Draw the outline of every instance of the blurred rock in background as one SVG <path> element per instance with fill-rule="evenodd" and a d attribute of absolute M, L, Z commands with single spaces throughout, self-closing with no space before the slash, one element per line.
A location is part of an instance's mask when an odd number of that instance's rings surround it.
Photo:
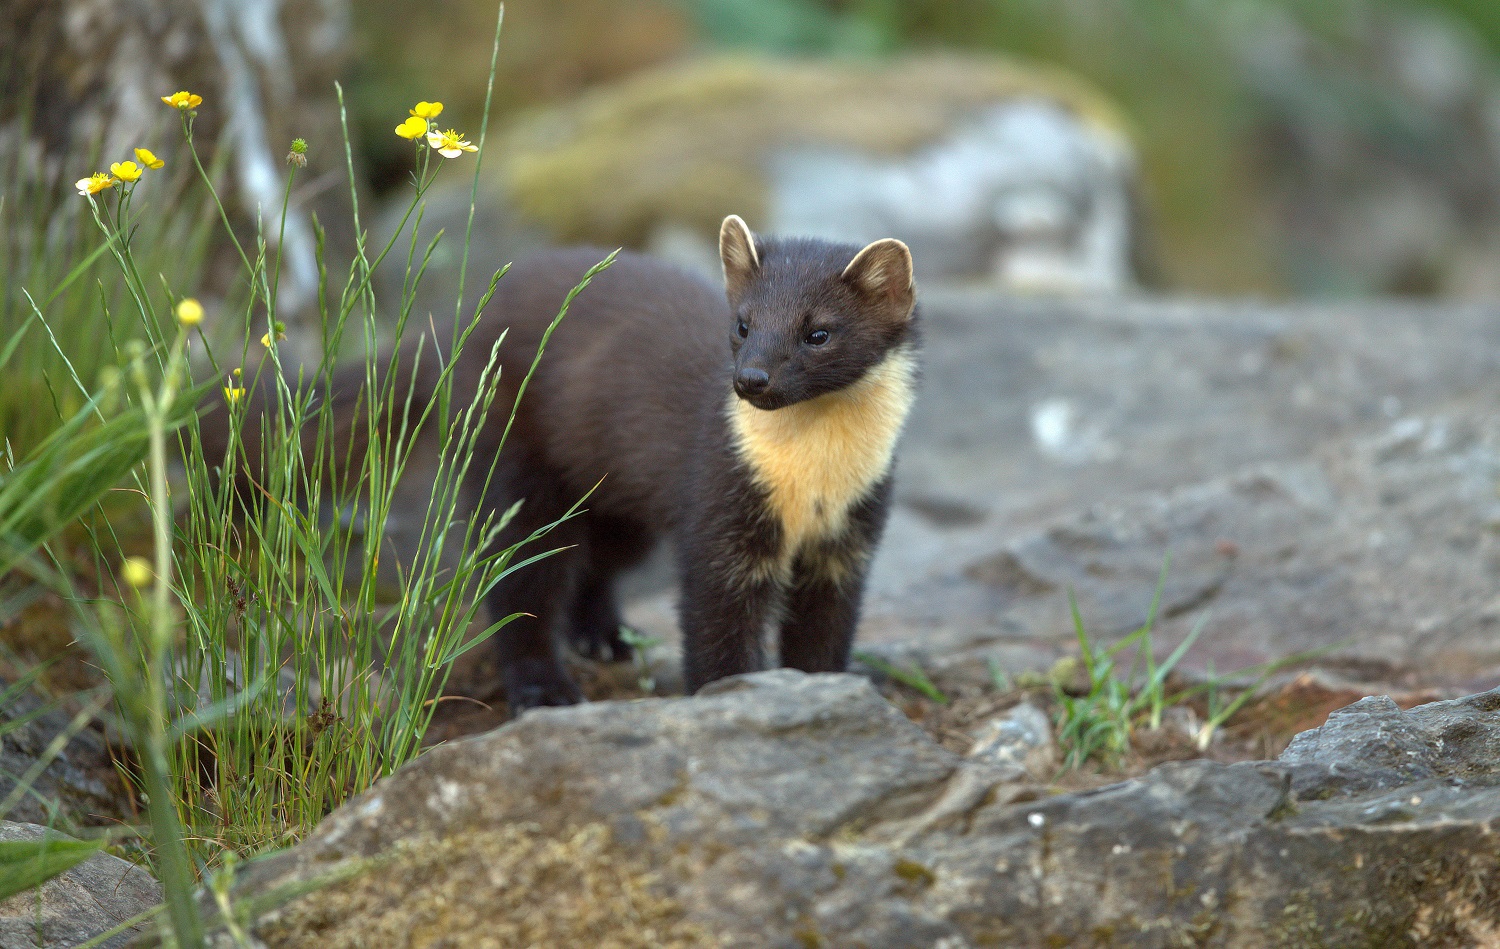
<path fill-rule="evenodd" d="M 1023 95 L 959 121 L 945 136 L 906 155 L 884 156 L 846 147 L 802 143 L 782 146 L 770 160 L 769 230 L 861 244 L 898 234 L 913 248 L 919 277 L 992 278 L 1002 286 L 1022 290 L 1113 293 L 1134 284 L 1135 223 L 1135 155 L 1127 139 L 1110 126 L 1093 125 L 1061 104 L 1041 96 Z"/>
<path fill-rule="evenodd" d="M 1467 0 L 1338 0 L 1312 5 L 1276 0 L 1203 5 L 1182 0 L 1073 0 L 1065 4 L 1018 4 L 979 0 L 910 0 L 901 4 L 828 0 L 688 0 L 615 6 L 596 0 L 521 1 L 509 6 L 496 95 L 498 127 L 511 128 L 491 214 L 504 226 L 497 250 L 550 240 L 589 240 L 703 257 L 713 194 L 760 226 L 858 238 L 878 230 L 907 236 L 940 275 L 988 272 L 1015 286 L 1112 287 L 1132 272 L 1150 286 L 1215 294 L 1500 296 L 1493 260 L 1500 251 L 1500 8 Z M 434 77 L 432 49 L 419 42 L 389 53 L 403 19 L 369 14 L 353 98 L 386 108 L 370 125 L 377 184 L 399 183 L 403 144 L 385 132 L 390 100 L 448 95 L 472 126 L 489 58 L 490 4 L 473 0 L 448 12 L 445 29 L 460 23 L 460 42 L 443 51 L 444 74 Z M 976 102 L 1015 97 L 981 79 L 918 135 L 892 111 L 928 106 L 932 83 L 899 54 L 937 49 L 1004 55 L 1011 70 L 1048 78 L 1039 100 L 1064 106 L 1001 115 Z M 739 62 L 741 93 L 729 88 L 732 68 L 682 62 L 705 47 L 782 59 Z M 1091 123 L 1109 108 L 1076 111 L 1075 91 L 1086 81 L 1122 118 Z M 803 77 L 820 73 L 875 77 L 862 88 Z M 705 161 L 704 141 L 740 152 L 736 161 Z M 1048 174 L 1014 190 L 1002 182 L 1030 167 Z M 890 123 L 885 140 L 854 127 Z M 757 102 L 773 81 L 781 92 Z"/>
<path fill-rule="evenodd" d="M 1238 38 L 1238 63 L 1247 83 L 1265 109 L 1251 145 L 1262 169 L 1267 210 L 1279 232 L 1285 277 L 1291 290 L 1320 295 L 1410 294 L 1467 297 L 1500 297 L 1500 275 L 1493 263 L 1500 258 L 1500 84 L 1495 61 L 1471 27 L 1435 11 L 1372 6 L 1367 17 L 1345 21 L 1333 39 L 1319 35 L 1283 12 L 1266 15 Z"/>
<path fill-rule="evenodd" d="M 919 56 L 889 61 L 781 61 L 738 57 L 705 59 L 652 70 L 566 103 L 526 114 L 499 141 L 485 175 L 477 245 L 487 269 L 543 243 L 577 243 L 645 248 L 716 276 L 718 226 L 726 214 L 739 213 L 761 231 L 812 235 L 858 243 L 895 235 L 912 244 L 920 278 L 992 280 L 1013 288 L 1115 293 L 1133 284 L 1136 250 L 1134 156 L 1119 119 L 1103 98 L 1067 73 L 992 57 Z M 439 226 L 460 235 L 467 218 L 468 181 L 455 178 L 436 191 L 421 240 L 424 245 Z M 438 287 L 457 262 L 451 250 L 430 271 Z"/>
<path fill-rule="evenodd" d="M 1015 3 L 992 0 L 763 0 L 689 0 L 701 27 L 715 45 L 783 54 L 880 57 L 906 49 L 946 48 L 1003 53 L 1063 67 L 1088 80 L 1119 105 L 1138 150 L 1162 286 L 1211 293 L 1354 295 L 1407 293 L 1500 297 L 1500 248 L 1500 96 L 1500 5 L 1487 0 L 1252 0 L 1211 4 L 1185 0 L 1070 0 L 1060 3 Z"/>

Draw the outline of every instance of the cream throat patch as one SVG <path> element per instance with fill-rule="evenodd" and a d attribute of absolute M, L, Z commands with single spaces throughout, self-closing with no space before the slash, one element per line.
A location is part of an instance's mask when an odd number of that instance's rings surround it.
<path fill-rule="evenodd" d="M 888 472 L 898 439 L 915 398 L 916 359 L 908 346 L 896 349 L 858 381 L 838 391 L 772 411 L 758 409 L 733 395 L 728 409 L 736 450 L 768 497 L 769 507 L 783 530 L 782 558 L 788 561 L 812 541 L 839 536 L 844 531 L 849 510 L 871 490 Z"/>

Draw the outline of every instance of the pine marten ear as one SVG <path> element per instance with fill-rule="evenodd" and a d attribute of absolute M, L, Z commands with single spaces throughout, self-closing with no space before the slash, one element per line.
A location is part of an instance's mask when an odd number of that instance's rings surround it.
<path fill-rule="evenodd" d="M 842 278 L 862 295 L 887 305 L 901 319 L 908 318 L 915 304 L 915 289 L 912 258 L 908 247 L 900 240 L 888 238 L 867 245 L 854 258 L 842 274 Z"/>
<path fill-rule="evenodd" d="M 747 225 L 739 216 L 732 214 L 725 218 L 721 226 L 719 244 L 727 294 L 732 298 L 740 295 L 759 269 L 760 262 L 753 235 Z"/>

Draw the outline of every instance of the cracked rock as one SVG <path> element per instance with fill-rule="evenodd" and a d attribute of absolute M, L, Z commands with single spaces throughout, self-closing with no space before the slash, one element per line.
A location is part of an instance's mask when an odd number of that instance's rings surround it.
<path fill-rule="evenodd" d="M 1260 947 L 1268 945 L 1411 946 L 1479 944 L 1500 925 L 1500 786 L 1495 741 L 1500 692 L 1403 712 L 1378 701 L 1361 702 L 1293 745 L 1281 762 L 1173 762 L 1137 779 L 1093 791 L 1049 796 L 1006 780 L 997 768 L 947 753 L 857 677 L 782 671 L 726 679 L 698 697 L 537 710 L 491 733 L 435 750 L 334 813 L 302 845 L 250 868 L 240 882 L 240 897 L 352 869 L 359 874 L 310 892 L 253 922 L 254 934 L 268 946 L 465 945 L 727 946 L 731 947 L 1075 945 Z M 1391 762 L 1426 746 L 1410 768 Z"/>

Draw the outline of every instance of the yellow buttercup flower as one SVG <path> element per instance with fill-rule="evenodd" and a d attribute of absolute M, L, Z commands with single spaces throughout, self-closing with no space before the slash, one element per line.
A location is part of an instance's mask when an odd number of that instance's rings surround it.
<path fill-rule="evenodd" d="M 232 375 L 229 380 L 229 385 L 223 388 L 224 397 L 226 401 L 231 408 L 237 405 L 245 395 L 245 388 L 237 383 L 237 379 Z"/>
<path fill-rule="evenodd" d="M 413 116 L 408 118 L 399 126 L 395 130 L 397 135 L 409 140 L 414 140 L 428 132 L 428 122 L 422 118 Z"/>
<path fill-rule="evenodd" d="M 143 148 L 135 148 L 134 153 L 137 159 L 146 168 L 154 170 L 162 168 L 165 162 L 156 156 L 150 150 Z"/>
<path fill-rule="evenodd" d="M 189 327 L 198 326 L 204 319 L 204 307 L 194 298 L 185 298 L 176 306 L 175 313 L 178 320 L 182 325 Z"/>
<path fill-rule="evenodd" d="M 263 335 L 260 341 L 263 346 L 267 348 L 271 347 L 273 340 L 278 341 L 286 340 L 287 336 L 285 332 L 285 324 L 279 321 L 275 321 L 270 332 Z"/>
<path fill-rule="evenodd" d="M 202 97 L 185 91 L 180 91 L 168 96 L 161 97 L 161 101 L 174 108 L 182 110 L 193 109 L 202 103 Z"/>
<path fill-rule="evenodd" d="M 88 178 L 78 180 L 75 185 L 81 195 L 90 196 L 112 187 L 119 183 L 117 179 L 104 172 L 97 172 Z"/>
<path fill-rule="evenodd" d="M 409 114 L 414 117 L 418 117 L 426 120 L 430 120 L 437 117 L 444 109 L 442 102 L 430 102 L 422 101 L 417 104 L 415 108 L 409 110 Z"/>
<path fill-rule="evenodd" d="M 132 161 L 111 163 L 110 172 L 121 181 L 128 183 L 133 182 L 140 178 L 144 170 Z"/>
<path fill-rule="evenodd" d="M 460 156 L 464 151 L 477 152 L 478 148 L 462 138 L 462 134 L 452 129 L 442 132 L 435 131 L 428 134 L 427 139 L 430 146 L 446 158 L 455 158 Z"/>
<path fill-rule="evenodd" d="M 154 573 L 150 565 L 143 557 L 133 556 L 125 559 L 121 565 L 121 576 L 129 586 L 139 589 L 150 585 L 153 581 Z"/>

